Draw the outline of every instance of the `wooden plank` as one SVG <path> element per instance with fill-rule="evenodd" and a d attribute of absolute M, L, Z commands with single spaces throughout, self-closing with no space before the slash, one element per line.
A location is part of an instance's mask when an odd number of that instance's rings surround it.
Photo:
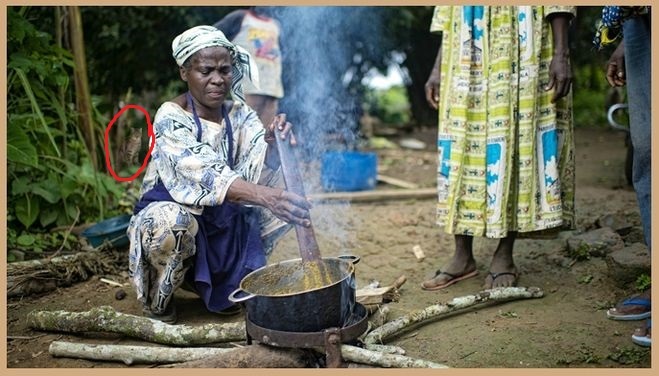
<path fill-rule="evenodd" d="M 418 184 L 413 183 L 400 179 L 381 174 L 377 174 L 377 180 L 385 183 L 388 184 L 402 188 L 409 189 L 417 189 L 419 188 Z"/>
<path fill-rule="evenodd" d="M 430 188 L 410 189 L 398 189 L 378 190 L 347 192 L 338 192 L 316 193 L 307 195 L 308 198 L 314 201 L 329 201 L 338 200 L 356 202 L 367 202 L 391 200 L 420 199 L 424 199 L 435 198 L 437 195 L 437 189 L 434 187 Z"/>

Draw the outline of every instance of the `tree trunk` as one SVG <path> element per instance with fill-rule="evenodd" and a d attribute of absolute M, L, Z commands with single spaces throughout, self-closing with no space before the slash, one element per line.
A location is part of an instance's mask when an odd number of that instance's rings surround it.
<path fill-rule="evenodd" d="M 92 164 L 96 170 L 100 167 L 97 160 L 96 141 L 96 136 L 92 113 L 92 104 L 89 86 L 85 53 L 82 23 L 79 6 L 67 6 L 69 18 L 71 45 L 74 58 L 75 68 L 74 76 L 76 91 L 76 102 L 78 111 L 80 115 L 80 122 L 81 132 L 84 136 L 87 148 L 89 152 Z"/>

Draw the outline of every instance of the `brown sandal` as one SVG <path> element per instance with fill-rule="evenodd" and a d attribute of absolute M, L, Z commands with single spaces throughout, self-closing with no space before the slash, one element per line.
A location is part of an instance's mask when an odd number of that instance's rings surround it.
<path fill-rule="evenodd" d="M 438 270 L 437 270 L 433 278 L 428 281 L 423 282 L 421 285 L 421 289 L 428 291 L 434 291 L 439 290 L 445 288 L 462 280 L 474 277 L 478 275 L 478 270 L 474 270 L 460 275 L 456 275 Z M 426 287 L 426 282 L 431 282 L 435 279 L 442 274 L 449 276 L 450 278 L 449 280 L 442 284 L 430 287 Z"/>

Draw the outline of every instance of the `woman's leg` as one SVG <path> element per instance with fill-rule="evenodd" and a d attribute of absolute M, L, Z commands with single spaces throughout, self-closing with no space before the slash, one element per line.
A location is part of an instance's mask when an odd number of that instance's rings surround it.
<path fill-rule="evenodd" d="M 513 258 L 513 250 L 517 232 L 509 232 L 507 237 L 501 239 L 491 261 L 489 272 L 485 280 L 485 288 L 506 287 L 513 286 L 517 283 L 518 273 Z"/>
<path fill-rule="evenodd" d="M 463 279 L 475 276 L 477 274 L 476 263 L 472 253 L 473 237 L 464 235 L 455 235 L 455 252 L 452 259 L 441 269 L 437 271 L 434 277 L 422 283 L 422 288 L 432 290 L 443 288 Z"/>
<path fill-rule="evenodd" d="M 649 24 L 641 17 L 628 19 L 623 25 L 624 33 L 626 80 L 630 122 L 630 131 L 633 148 L 633 165 L 632 169 L 633 183 L 639 206 L 646 244 L 651 248 L 651 114 L 651 81 L 647 78 L 651 76 L 651 56 Z"/>
<path fill-rule="evenodd" d="M 143 285 L 139 290 L 143 291 L 146 299 L 142 299 L 144 311 L 155 316 L 171 314 L 174 307 L 170 304 L 175 291 L 183 282 L 185 274 L 192 264 L 196 249 L 195 244 L 195 236 L 198 230 L 198 223 L 192 214 L 183 207 L 173 202 L 160 202 L 151 204 L 140 213 L 140 222 L 135 230 L 140 231 L 141 255 L 140 259 L 141 269 L 144 274 L 142 279 Z"/>

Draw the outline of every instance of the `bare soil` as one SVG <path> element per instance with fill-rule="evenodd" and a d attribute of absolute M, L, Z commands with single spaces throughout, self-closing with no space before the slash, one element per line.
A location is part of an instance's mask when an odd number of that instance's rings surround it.
<path fill-rule="evenodd" d="M 617 322 L 606 319 L 605 309 L 622 297 L 634 292 L 634 286 L 619 286 L 610 276 L 605 261 L 596 257 L 574 263 L 562 252 L 566 237 L 555 239 L 521 239 L 516 243 L 515 260 L 521 273 L 519 285 L 540 287 L 545 297 L 491 305 L 459 313 L 415 327 L 389 342 L 405 349 L 409 356 L 433 361 L 453 367 L 479 368 L 508 367 L 512 368 L 615 367 L 650 368 L 650 351 L 632 344 L 630 337 L 638 322 Z M 439 302 L 480 291 L 497 240 L 475 239 L 475 254 L 480 275 L 433 293 L 423 291 L 419 285 L 449 259 L 453 250 L 452 237 L 442 233 L 435 224 L 435 207 L 433 198 L 363 203 L 318 203 L 311 212 L 322 255 L 331 257 L 346 253 L 360 256 L 361 260 L 356 266 L 357 288 L 377 280 L 385 286 L 403 274 L 408 280 L 400 290 L 401 296 L 398 302 L 390 303 L 390 319 Z M 120 312 L 140 314 L 140 307 L 128 283 L 126 273 L 111 276 L 94 276 L 87 281 L 40 295 L 8 300 L 7 308 L 7 368 L 37 368 L 130 367 L 118 362 L 103 362 L 51 357 L 47 348 L 53 340 L 92 343 L 134 344 L 140 341 L 102 333 L 78 335 L 35 331 L 27 327 L 25 317 L 32 310 L 85 311 L 97 306 L 110 305 Z M 620 213 L 638 222 L 638 211 L 634 191 L 625 184 L 623 168 L 625 155 L 624 134 L 605 128 L 577 129 L 577 205 L 578 229 L 589 229 L 600 215 Z M 383 174 L 430 187 L 435 186 L 436 154 L 432 151 L 435 133 L 430 130 L 409 135 L 427 142 L 426 150 L 387 150 L 378 152 L 379 164 Z M 208 312 L 194 295 L 182 291 L 176 293 L 180 324 L 241 321 L 243 316 L 224 318 Z M 270 263 L 299 257 L 295 233 L 291 230 L 277 246 Z M 411 249 L 418 244 L 427 257 L 419 262 Z M 103 277 L 125 284 L 122 288 L 99 281 Z M 119 301 L 115 296 L 118 289 L 123 289 L 128 295 Z M 380 183 L 376 189 L 393 188 Z"/>

